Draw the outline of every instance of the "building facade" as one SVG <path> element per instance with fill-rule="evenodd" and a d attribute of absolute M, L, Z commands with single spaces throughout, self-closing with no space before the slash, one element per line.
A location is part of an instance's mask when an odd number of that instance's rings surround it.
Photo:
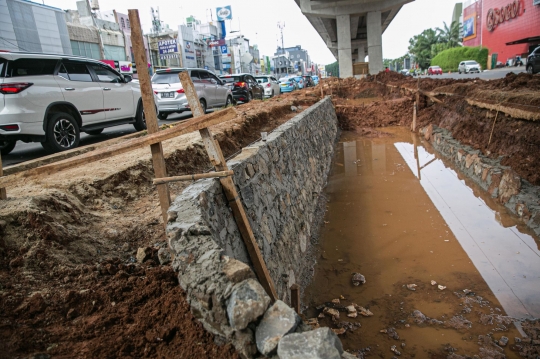
<path fill-rule="evenodd" d="M 524 58 L 536 47 L 540 45 L 540 1 L 536 0 L 478 0 L 465 2 L 463 12 L 464 46 L 482 46 L 488 48 L 490 56 L 503 63 L 517 56 Z"/>
<path fill-rule="evenodd" d="M 14 0 L 0 0 L 0 49 L 6 50 L 66 54 L 72 54 L 71 46 L 66 22 L 64 18 L 64 12 L 60 9 L 28 1 Z"/>

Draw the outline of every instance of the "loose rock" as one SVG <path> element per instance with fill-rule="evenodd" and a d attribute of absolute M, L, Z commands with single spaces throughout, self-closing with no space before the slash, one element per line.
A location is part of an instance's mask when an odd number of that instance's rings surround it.
<path fill-rule="evenodd" d="M 149 247 L 145 247 L 143 248 L 138 248 L 138 250 L 136 256 L 137 262 L 142 263 L 148 259 L 150 259 L 152 255 L 152 249 Z"/>
<path fill-rule="evenodd" d="M 171 255 L 170 251 L 166 248 L 160 248 L 158 252 L 158 258 L 161 265 L 165 265 L 171 262 Z"/>
<path fill-rule="evenodd" d="M 338 310 L 331 308 L 325 307 L 323 311 L 324 314 L 328 314 L 328 315 L 332 316 L 333 319 L 339 319 L 340 314 Z"/>
<path fill-rule="evenodd" d="M 414 289 L 418 286 L 415 284 L 408 284 L 406 285 L 407 289 L 408 289 L 412 291 L 416 291 L 416 289 Z"/>
<path fill-rule="evenodd" d="M 262 315 L 263 315 L 270 302 L 270 297 L 268 296 L 259 282 L 253 279 L 248 279 L 236 285 L 232 293 L 227 306 L 227 313 L 231 327 L 237 330 L 241 330 L 247 327 L 248 324 L 256 320 Z"/>
<path fill-rule="evenodd" d="M 223 267 L 223 271 L 226 276 L 230 280 L 235 283 L 239 283 L 246 279 L 255 277 L 253 272 L 250 267 L 246 264 L 233 258 L 229 258 Z"/>
<path fill-rule="evenodd" d="M 364 284 L 366 283 L 366 279 L 365 278 L 362 274 L 358 273 L 353 273 L 352 280 L 353 285 L 355 286 L 359 286 L 360 284 Z"/>
<path fill-rule="evenodd" d="M 499 339 L 499 342 L 498 340 L 499 345 L 503 347 L 507 345 L 509 340 L 507 337 L 503 336 Z"/>
<path fill-rule="evenodd" d="M 280 359 L 341 359 L 343 348 L 341 342 L 335 333 L 328 328 L 320 328 L 312 331 L 298 334 L 296 333 L 290 334 L 282 338 L 279 343 L 277 352 Z"/>
<path fill-rule="evenodd" d="M 257 348 L 262 354 L 267 355 L 276 350 L 278 344 L 282 337 L 293 331 L 297 326 L 301 320 L 294 310 L 278 299 L 266 312 L 258 327 L 257 327 L 255 335 Z"/>

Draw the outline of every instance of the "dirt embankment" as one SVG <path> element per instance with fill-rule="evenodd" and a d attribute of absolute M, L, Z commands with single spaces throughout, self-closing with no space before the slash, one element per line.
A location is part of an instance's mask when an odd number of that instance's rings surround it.
<path fill-rule="evenodd" d="M 0 202 L 0 358 L 143 358 L 238 358 L 232 347 L 218 345 L 192 315 L 176 277 L 168 265 L 161 265 L 157 255 L 159 249 L 166 247 L 158 198 L 151 181 L 153 177 L 150 150 L 141 149 L 54 175 L 26 180 L 15 188 L 7 188 L 8 200 Z M 237 118 L 211 128 L 227 157 L 260 137 L 260 132 L 272 130 L 298 113 L 291 111 L 291 105 L 308 107 L 319 98 L 296 99 L 288 97 L 280 97 L 267 101 L 257 101 L 237 107 Z M 211 167 L 199 136 L 195 132 L 163 143 L 169 176 L 206 171 Z M 141 264 L 137 259 L 137 248 L 149 248 L 148 258 Z M 171 184 L 171 197 L 181 192 L 189 183 Z"/>
<path fill-rule="evenodd" d="M 512 110 L 523 110 L 533 116 L 540 116 L 540 75 L 518 74 L 509 73 L 504 79 L 487 81 L 476 79 L 462 80 L 422 78 L 420 80 L 391 72 L 369 77 L 363 80 L 351 79 L 339 80 L 334 78 L 323 81 L 326 94 L 332 94 L 342 129 L 357 131 L 361 133 L 381 133 L 376 128 L 393 125 L 410 126 L 413 118 L 413 106 L 416 88 L 435 95 L 442 103 L 435 102 L 429 97 L 421 95 L 418 107 L 417 127 L 433 124 L 451 131 L 453 136 L 462 143 L 470 146 L 493 158 L 503 157 L 502 164 L 513 168 L 519 175 L 535 185 L 540 185 L 540 134 L 540 121 L 532 121 L 517 117 L 519 113 Z M 472 100 L 482 105 L 493 105 L 491 109 L 470 104 L 467 100 Z M 498 105 L 513 116 L 502 111 L 497 111 Z"/>

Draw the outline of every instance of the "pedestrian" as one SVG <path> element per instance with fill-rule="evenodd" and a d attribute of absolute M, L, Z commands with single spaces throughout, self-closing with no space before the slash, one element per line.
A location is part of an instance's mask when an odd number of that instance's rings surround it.
<path fill-rule="evenodd" d="M 389 68 L 387 67 L 385 67 L 385 71 L 386 73 L 390 72 Z"/>

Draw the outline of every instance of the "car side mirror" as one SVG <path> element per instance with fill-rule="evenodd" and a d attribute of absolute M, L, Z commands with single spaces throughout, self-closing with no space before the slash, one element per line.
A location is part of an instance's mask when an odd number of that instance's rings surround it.
<path fill-rule="evenodd" d="M 124 82 L 127 83 L 131 82 L 133 79 L 131 75 L 123 75 L 124 77 Z"/>

